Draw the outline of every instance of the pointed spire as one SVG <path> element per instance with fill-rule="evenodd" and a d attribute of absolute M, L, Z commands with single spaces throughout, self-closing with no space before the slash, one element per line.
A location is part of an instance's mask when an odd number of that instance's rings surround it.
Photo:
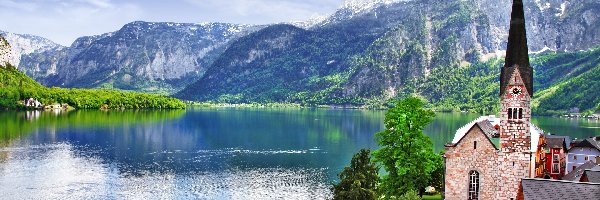
<path fill-rule="evenodd" d="M 506 91 L 507 85 L 514 69 L 518 66 L 522 78 L 528 93 L 533 97 L 533 70 L 532 70 L 529 62 L 527 42 L 524 10 L 523 5 L 523 0 L 513 0 L 510 28 L 507 47 L 505 64 L 502 69 L 500 95 L 502 95 Z"/>

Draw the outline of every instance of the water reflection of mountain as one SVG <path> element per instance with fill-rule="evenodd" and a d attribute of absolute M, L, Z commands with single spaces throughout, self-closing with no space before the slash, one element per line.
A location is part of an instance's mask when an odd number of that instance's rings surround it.
<path fill-rule="evenodd" d="M 110 111 L 106 112 L 86 110 L 78 110 L 80 111 L 62 112 L 18 111 L 6 111 L 0 112 L 0 122 L 3 123 L 0 127 L 0 143 L 5 142 L 37 132 L 50 129 L 73 128 L 98 127 L 104 127 L 118 125 L 136 124 L 147 123 L 162 120 L 171 120 L 182 116 L 185 111 L 181 110 L 156 111 L 152 110 L 140 110 Z"/>
<path fill-rule="evenodd" d="M 318 169 L 330 166 L 344 166 L 353 152 L 364 147 L 374 147 L 373 134 L 381 129 L 381 113 L 375 112 L 362 113 L 357 111 L 337 110 L 288 110 L 284 109 L 272 110 L 246 110 L 227 109 L 225 110 L 189 110 L 177 120 L 156 120 L 151 123 L 121 124 L 117 123 L 100 126 L 77 126 L 55 129 L 55 133 L 51 133 L 52 128 L 34 133 L 30 137 L 33 143 L 60 142 L 73 143 L 74 152 L 82 156 L 102 158 L 103 162 L 117 165 L 122 174 L 131 175 L 142 175 L 148 173 L 172 173 L 182 174 L 203 171 L 218 171 L 234 169 L 274 168 L 272 167 Z"/>

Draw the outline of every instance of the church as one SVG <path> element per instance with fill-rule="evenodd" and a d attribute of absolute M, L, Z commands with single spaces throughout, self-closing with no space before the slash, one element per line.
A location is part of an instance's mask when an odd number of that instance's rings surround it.
<path fill-rule="evenodd" d="M 526 199 L 545 199 L 549 198 L 564 199 L 587 199 L 596 197 L 600 192 L 600 183 L 591 181 L 587 178 L 586 174 L 596 174 L 594 170 L 586 171 L 578 181 L 543 179 L 538 178 L 540 173 L 540 162 L 536 162 L 537 150 L 546 146 L 545 138 L 551 139 L 542 130 L 531 123 L 531 100 L 534 94 L 533 85 L 533 71 L 529 61 L 523 4 L 523 0 L 513 0 L 512 11 L 505 63 L 501 70 L 499 96 L 501 110 L 498 116 L 483 116 L 458 129 L 451 143 L 445 145 L 444 164 L 444 183 L 443 194 L 446 199 L 476 200 L 483 199 L 501 199 L 505 200 Z"/>
<path fill-rule="evenodd" d="M 535 177 L 535 154 L 539 137 L 542 131 L 531 123 L 531 101 L 533 94 L 533 71 L 529 62 L 524 13 L 522 0 L 514 0 L 513 3 L 505 63 L 501 70 L 500 85 L 500 96 L 501 110 L 498 117 L 492 116 L 484 116 L 468 124 L 457 131 L 453 141 L 445 146 L 445 173 L 444 194 L 446 199 L 516 199 L 522 179 Z"/>

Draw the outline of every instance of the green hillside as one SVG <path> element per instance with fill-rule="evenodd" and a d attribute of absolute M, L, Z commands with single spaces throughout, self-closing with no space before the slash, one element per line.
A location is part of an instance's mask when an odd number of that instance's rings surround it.
<path fill-rule="evenodd" d="M 534 69 L 535 91 L 533 102 L 534 113 L 540 115 L 551 115 L 563 113 L 576 107 L 582 112 L 597 112 L 600 108 L 600 52 L 600 48 L 596 48 L 589 51 L 583 52 L 558 53 L 552 52 L 532 55 L 530 59 Z M 503 63 L 503 59 L 493 59 L 482 63 L 478 62 L 464 67 L 452 68 L 439 68 L 431 71 L 430 76 L 414 80 L 399 92 L 399 97 L 416 94 L 430 100 L 430 106 L 439 110 L 459 110 L 476 112 L 493 113 L 497 112 L 498 106 L 497 88 L 499 87 L 499 70 Z"/>
<path fill-rule="evenodd" d="M 22 101 L 27 98 L 34 98 L 39 100 L 42 104 L 47 105 L 57 103 L 66 103 L 76 108 L 85 109 L 98 109 L 102 108 L 115 109 L 180 109 L 185 108 L 185 104 L 178 99 L 151 94 L 147 94 L 135 92 L 128 92 L 109 90 L 87 89 L 80 89 L 46 88 L 20 72 L 9 64 L 6 66 L 0 66 L 0 108 L 10 109 L 23 108 Z"/>
<path fill-rule="evenodd" d="M 537 109 L 533 111 L 540 114 L 556 114 L 570 110 L 578 110 L 589 114 L 600 110 L 600 47 L 588 52 L 568 53 L 559 54 L 553 53 L 542 56 L 542 66 L 549 66 L 540 68 L 540 81 L 553 82 L 556 84 L 539 84 L 542 89 L 535 94 L 533 105 Z M 543 79 L 551 79 L 546 81 Z"/>

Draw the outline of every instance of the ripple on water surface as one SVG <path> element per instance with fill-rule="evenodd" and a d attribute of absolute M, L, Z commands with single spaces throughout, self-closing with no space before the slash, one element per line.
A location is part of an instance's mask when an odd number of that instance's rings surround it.
<path fill-rule="evenodd" d="M 8 147 L 0 149 L 0 184 L 0 193 L 3 199 L 324 199 L 330 197 L 329 185 L 327 184 L 326 169 L 322 168 L 238 168 L 234 167 L 215 171 L 189 171 L 180 173 L 165 171 L 149 171 L 133 175 L 129 173 L 124 173 L 122 167 L 91 155 L 79 152 L 73 145 L 65 143 L 38 145 L 19 144 L 16 148 Z M 222 151 L 214 151 L 213 154 L 241 154 L 260 154 L 299 153 L 295 151 L 258 151 L 226 149 Z M 198 152 L 204 154 L 211 152 Z"/>

